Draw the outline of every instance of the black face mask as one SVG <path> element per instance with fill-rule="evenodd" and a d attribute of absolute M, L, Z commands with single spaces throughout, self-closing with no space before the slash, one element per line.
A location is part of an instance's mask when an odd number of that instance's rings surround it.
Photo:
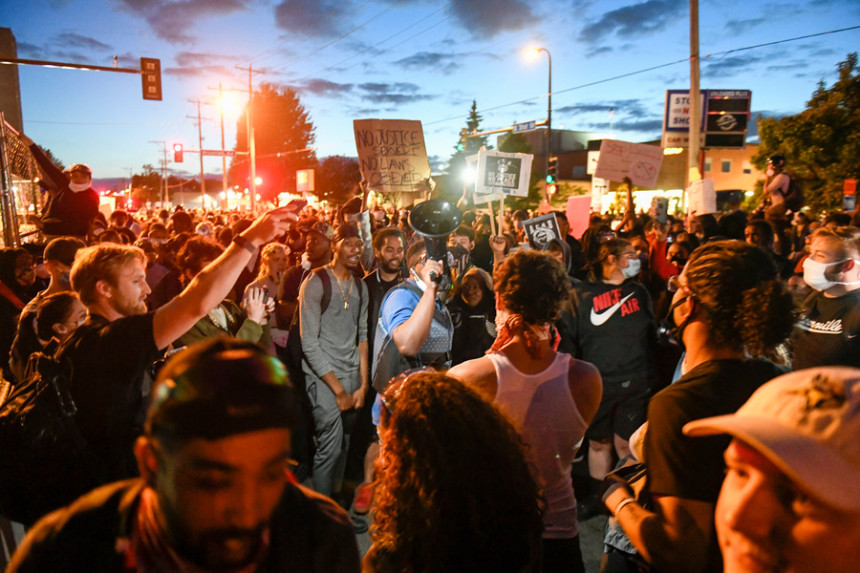
<path fill-rule="evenodd" d="M 688 260 L 679 255 L 676 255 L 671 258 L 671 262 L 676 265 L 679 269 L 683 269 L 686 264 L 687 261 Z"/>
<path fill-rule="evenodd" d="M 692 314 L 685 319 L 681 324 L 675 324 L 674 317 L 674 310 L 691 296 L 690 294 L 673 302 L 670 306 L 666 317 L 662 322 L 661 330 L 668 332 L 675 341 L 683 347 L 683 331 L 689 323 L 692 317 Z"/>

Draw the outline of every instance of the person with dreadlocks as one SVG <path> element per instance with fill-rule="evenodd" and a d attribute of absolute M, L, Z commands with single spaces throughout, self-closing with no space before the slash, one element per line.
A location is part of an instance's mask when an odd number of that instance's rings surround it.
<path fill-rule="evenodd" d="M 531 459 L 538 471 L 547 506 L 544 516 L 543 551 L 543 572 L 584 571 L 578 536 L 577 507 L 571 476 L 571 464 L 600 402 L 602 390 L 601 375 L 592 364 L 572 358 L 569 354 L 556 352 L 558 337 L 552 325 L 558 318 L 570 290 L 570 282 L 565 267 L 546 252 L 518 251 L 502 262 L 495 272 L 497 338 L 487 356 L 466 362 L 451 369 L 448 374 L 463 381 L 488 400 L 494 403 L 514 422 L 528 448 Z"/>

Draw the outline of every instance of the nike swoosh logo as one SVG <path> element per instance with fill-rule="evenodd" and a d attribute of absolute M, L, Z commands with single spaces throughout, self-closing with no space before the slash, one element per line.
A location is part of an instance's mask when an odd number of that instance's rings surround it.
<path fill-rule="evenodd" d="M 590 320 L 594 326 L 600 326 L 606 322 L 622 305 L 625 301 L 631 297 L 635 293 L 630 293 L 618 302 L 599 314 L 595 312 L 594 307 L 591 310 Z"/>

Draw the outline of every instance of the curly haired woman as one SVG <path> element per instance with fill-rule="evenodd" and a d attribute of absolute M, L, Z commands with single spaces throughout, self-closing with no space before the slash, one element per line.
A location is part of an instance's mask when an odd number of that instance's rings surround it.
<path fill-rule="evenodd" d="M 547 505 L 542 543 L 544 572 L 584 572 L 578 534 L 577 507 L 571 476 L 571 465 L 589 424 L 597 411 L 602 391 L 600 374 L 593 365 L 554 351 L 556 334 L 552 327 L 568 297 L 570 285 L 566 269 L 549 254 L 532 251 L 518 251 L 501 263 L 494 273 L 498 336 L 488 355 L 452 368 L 449 374 L 471 385 L 488 401 L 496 403 L 503 412 L 511 418 L 529 449 L 530 458 L 537 468 Z"/>
<path fill-rule="evenodd" d="M 641 556 L 657 570 L 679 572 L 722 571 L 722 564 L 714 533 L 714 509 L 725 472 L 723 455 L 731 436 L 715 436 L 704 439 L 685 437 L 681 428 L 688 422 L 707 417 L 733 413 L 764 383 L 782 373 L 779 367 L 762 357 L 770 355 L 790 334 L 793 324 L 793 302 L 769 255 L 759 248 L 737 241 L 708 242 L 694 251 L 680 276 L 668 317 L 686 348 L 681 379 L 652 397 L 648 411 L 648 428 L 644 440 L 644 456 L 648 469 L 648 486 L 652 502 L 650 511 L 642 508 L 626 487 L 610 489 L 603 499 Z"/>
<path fill-rule="evenodd" d="M 389 385 L 384 395 L 380 427 L 381 453 L 378 461 L 373 512 L 372 545 L 363 563 L 364 573 L 420 573 L 462 571 L 506 573 L 534 572 L 539 570 L 542 503 L 516 430 L 499 411 L 457 380 L 436 372 L 419 372 Z"/>

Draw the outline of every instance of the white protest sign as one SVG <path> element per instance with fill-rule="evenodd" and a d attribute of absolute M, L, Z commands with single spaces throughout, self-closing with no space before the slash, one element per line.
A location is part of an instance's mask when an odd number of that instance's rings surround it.
<path fill-rule="evenodd" d="M 543 250 L 548 243 L 553 239 L 561 239 L 557 218 L 554 213 L 551 213 L 526 220 L 522 222 L 523 227 L 530 246 L 534 249 L 539 250 Z"/>
<path fill-rule="evenodd" d="M 688 185 L 686 190 L 688 201 L 688 213 L 698 215 L 713 213 L 717 213 L 716 202 L 716 194 L 713 180 L 710 177 L 702 180 L 693 181 Z"/>
<path fill-rule="evenodd" d="M 371 190 L 385 193 L 423 191 L 427 190 L 424 183 L 430 176 L 430 167 L 426 151 L 421 121 L 402 120 L 364 119 L 354 121 L 355 136 L 361 173 Z"/>
<path fill-rule="evenodd" d="M 649 215 L 660 223 L 665 225 L 668 220 L 668 198 L 656 196 L 652 198 L 652 200 Z"/>
<path fill-rule="evenodd" d="M 567 201 L 566 210 L 567 219 L 570 226 L 570 234 L 579 239 L 588 228 L 590 220 L 592 196 L 588 195 L 577 196 L 569 197 Z"/>
<path fill-rule="evenodd" d="M 615 140 L 603 139 L 594 176 L 619 182 L 628 176 L 634 184 L 640 187 L 649 188 L 655 188 L 663 158 L 663 151 L 661 147 Z"/>
<path fill-rule="evenodd" d="M 528 154 L 510 153 L 482 150 L 478 154 L 477 180 L 475 192 L 475 202 L 499 198 L 504 195 L 528 197 L 533 155 Z"/>

